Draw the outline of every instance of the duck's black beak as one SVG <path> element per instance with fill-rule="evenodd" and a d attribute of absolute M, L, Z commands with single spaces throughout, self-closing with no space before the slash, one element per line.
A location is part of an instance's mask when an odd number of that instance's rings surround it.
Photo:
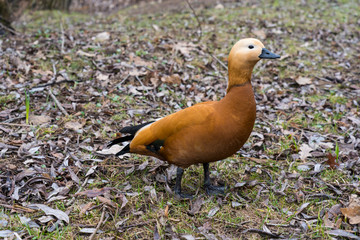
<path fill-rule="evenodd" d="M 273 59 L 280 58 L 280 55 L 275 54 L 271 52 L 265 48 L 262 48 L 262 51 L 260 55 L 259 56 L 260 59 Z"/>

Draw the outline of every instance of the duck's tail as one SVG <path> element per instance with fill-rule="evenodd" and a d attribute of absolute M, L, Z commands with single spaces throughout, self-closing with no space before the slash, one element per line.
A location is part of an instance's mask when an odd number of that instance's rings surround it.
<path fill-rule="evenodd" d="M 153 122 L 149 122 L 138 125 L 133 126 L 129 126 L 125 127 L 120 130 L 120 133 L 125 134 L 129 134 L 127 135 L 110 141 L 107 147 L 110 147 L 116 144 L 118 144 L 124 142 L 131 141 L 134 137 L 137 131 L 144 127 L 145 126 L 150 124 L 154 122 L 152 121 Z M 129 142 L 123 149 L 117 153 L 116 152 L 116 156 L 118 156 L 122 155 L 126 153 L 129 153 L 130 149 L 130 143 Z"/>

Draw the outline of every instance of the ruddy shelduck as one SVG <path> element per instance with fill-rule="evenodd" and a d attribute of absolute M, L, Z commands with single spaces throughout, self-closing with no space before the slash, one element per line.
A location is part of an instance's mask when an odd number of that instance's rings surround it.
<path fill-rule="evenodd" d="M 193 164 L 202 163 L 204 168 L 204 188 L 208 194 L 224 194 L 224 187 L 211 185 L 209 174 L 209 163 L 224 159 L 236 153 L 248 139 L 253 129 L 256 115 L 256 105 L 251 82 L 251 74 L 256 63 L 261 59 L 273 59 L 281 57 L 267 50 L 259 40 L 251 38 L 239 40 L 232 48 L 228 58 L 228 82 L 227 93 L 224 98 L 219 101 L 212 101 L 200 103 L 174 113 L 155 121 L 135 126 L 123 127 L 120 132 L 127 135 L 109 142 L 109 146 L 130 140 L 130 143 L 115 155 L 119 156 L 126 153 L 134 153 L 151 156 L 161 159 L 177 166 L 177 174 L 174 192 L 182 198 L 191 198 L 192 196 L 181 192 L 181 181 L 184 169 Z"/>

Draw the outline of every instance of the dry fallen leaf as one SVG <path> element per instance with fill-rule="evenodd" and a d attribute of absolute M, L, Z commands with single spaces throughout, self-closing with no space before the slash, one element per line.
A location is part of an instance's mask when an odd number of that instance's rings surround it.
<path fill-rule="evenodd" d="M 98 73 L 96 76 L 96 78 L 100 81 L 105 81 L 109 80 L 109 75 L 107 74 Z"/>
<path fill-rule="evenodd" d="M 197 46 L 190 42 L 179 42 L 173 45 L 173 49 L 175 52 L 179 51 L 182 55 L 186 57 L 190 57 L 190 52 L 192 52 L 195 48 Z"/>
<path fill-rule="evenodd" d="M 39 125 L 50 122 L 52 118 L 48 116 L 44 115 L 31 115 L 33 114 L 29 115 L 29 122 L 35 125 Z"/>
<path fill-rule="evenodd" d="M 334 156 L 330 153 L 328 153 L 327 157 L 328 159 L 326 163 L 330 166 L 331 169 L 335 169 L 337 165 L 338 167 L 339 165 L 340 164 L 336 162 L 336 156 Z"/>
<path fill-rule="evenodd" d="M 224 6 L 220 3 L 218 3 L 215 7 L 215 9 L 224 9 Z"/>
<path fill-rule="evenodd" d="M 168 218 L 169 210 L 169 205 L 167 205 L 164 211 L 164 215 L 167 219 Z"/>
<path fill-rule="evenodd" d="M 81 228 L 79 232 L 81 233 L 88 234 L 93 234 L 95 232 L 99 234 L 104 232 L 103 231 L 99 229 L 100 230 L 95 231 L 97 230 L 95 229 L 97 228 Z"/>
<path fill-rule="evenodd" d="M 143 76 L 147 74 L 148 73 L 144 70 L 140 70 L 136 68 L 132 68 L 134 69 L 130 70 L 128 74 L 131 76 Z"/>
<path fill-rule="evenodd" d="M 75 53 L 79 56 L 94 57 L 97 55 L 94 53 L 88 53 L 81 50 L 79 50 Z"/>
<path fill-rule="evenodd" d="M 174 74 L 170 76 L 161 77 L 161 81 L 165 83 L 174 84 L 181 84 L 181 79 L 179 75 L 178 74 Z"/>
<path fill-rule="evenodd" d="M 30 204 L 32 205 L 28 205 L 28 207 L 42 210 L 46 215 L 51 215 L 57 218 L 57 219 L 65 221 L 67 223 L 69 223 L 69 216 L 64 212 L 60 210 L 51 208 L 43 204 Z"/>
<path fill-rule="evenodd" d="M 333 222 L 329 219 L 329 215 L 328 212 L 326 212 L 323 218 L 324 226 L 329 228 L 333 228 L 335 226 Z"/>
<path fill-rule="evenodd" d="M 189 234 L 183 234 L 185 235 L 181 235 L 181 239 L 189 240 L 193 240 L 197 239 L 193 236 Z"/>
<path fill-rule="evenodd" d="M 220 209 L 219 207 L 216 207 L 212 208 L 209 212 L 207 216 L 209 217 L 213 217 Z"/>
<path fill-rule="evenodd" d="M 95 197 L 102 195 L 103 195 L 107 192 L 110 192 L 111 188 L 109 187 L 105 187 L 100 189 L 94 188 L 96 189 L 87 190 L 80 192 L 74 195 L 76 196 L 81 195 L 86 196 L 90 198 Z"/>
<path fill-rule="evenodd" d="M 294 80 L 300 85 L 307 85 L 312 83 L 312 82 L 311 78 L 305 77 L 299 77 Z"/>
<path fill-rule="evenodd" d="M 157 223 L 155 226 L 153 238 L 155 240 L 160 240 L 161 238 L 160 234 L 159 233 Z"/>
<path fill-rule="evenodd" d="M 338 229 L 334 230 L 331 230 L 327 232 L 328 234 L 336 236 L 343 237 L 348 239 L 352 239 L 359 240 L 360 238 L 356 235 L 352 233 L 348 232 L 344 230 Z"/>
<path fill-rule="evenodd" d="M 117 208 L 116 202 L 115 204 L 112 200 L 111 200 L 107 198 L 99 196 L 97 196 L 97 199 L 101 202 L 111 207 L 116 208 Z"/>
<path fill-rule="evenodd" d="M 154 63 L 149 61 L 144 60 L 141 58 L 132 53 L 132 54 L 129 55 L 130 61 L 131 63 L 132 61 L 135 65 L 135 66 L 139 67 L 144 66 L 151 68 L 155 67 L 154 66 Z"/>
<path fill-rule="evenodd" d="M 262 29 L 257 29 L 259 30 L 254 30 L 252 31 L 256 36 L 257 37 L 260 39 L 264 39 L 266 38 L 266 34 L 264 30 Z"/>
<path fill-rule="evenodd" d="M 13 231 L 7 230 L 1 230 L 0 233 L 0 237 L 8 239 L 9 237 L 9 239 L 13 239 L 14 233 Z"/>
<path fill-rule="evenodd" d="M 342 213 L 345 217 L 349 219 L 349 223 L 352 224 L 359 224 L 360 222 L 360 197 L 354 194 L 352 194 L 350 198 L 349 206 L 346 208 L 342 208 L 340 209 Z"/>
<path fill-rule="evenodd" d="M 110 39 L 110 33 L 108 32 L 101 32 L 103 33 L 98 33 L 95 37 L 91 38 L 96 42 L 102 42 L 106 41 Z"/>
<path fill-rule="evenodd" d="M 128 202 L 128 201 L 124 194 L 120 194 L 120 197 L 122 201 L 121 209 L 125 207 Z"/>
<path fill-rule="evenodd" d="M 341 211 L 343 215 L 349 219 L 350 224 L 359 224 L 360 222 L 360 206 L 354 206 L 346 208 L 341 208 Z"/>
<path fill-rule="evenodd" d="M 191 215 L 194 215 L 198 213 L 201 208 L 201 207 L 204 203 L 204 199 L 202 198 L 197 198 L 194 203 L 193 201 L 191 205 L 191 209 L 188 213 Z"/>
<path fill-rule="evenodd" d="M 98 153 L 104 155 L 113 155 L 120 151 L 125 147 L 123 146 L 118 145 L 114 145 L 109 148 L 105 148 L 100 151 L 95 151 Z"/>
<path fill-rule="evenodd" d="M 300 159 L 302 160 L 306 160 L 307 157 L 311 156 L 310 152 L 314 150 L 307 144 L 303 143 L 300 147 L 300 153 L 299 151 Z"/>
<path fill-rule="evenodd" d="M 89 210 L 94 204 L 94 202 L 88 202 L 88 203 L 81 207 L 81 209 L 79 215 L 81 217 L 83 217 L 87 210 Z"/>
<path fill-rule="evenodd" d="M 76 131 L 77 131 L 83 128 L 84 124 L 78 122 L 72 121 L 68 122 L 66 122 L 64 126 L 66 127 L 64 128 L 70 129 Z"/>

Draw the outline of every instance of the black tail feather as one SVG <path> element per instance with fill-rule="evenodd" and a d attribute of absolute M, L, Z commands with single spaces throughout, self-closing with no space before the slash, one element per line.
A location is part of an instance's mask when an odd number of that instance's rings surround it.
<path fill-rule="evenodd" d="M 134 137 L 134 135 L 130 135 L 128 136 L 122 137 L 115 139 L 110 142 L 109 143 L 107 146 L 108 147 L 110 147 L 116 144 L 121 143 L 123 142 L 132 140 Z"/>
<path fill-rule="evenodd" d="M 129 134 L 129 135 L 112 140 L 107 146 L 108 147 L 110 147 L 116 144 L 118 144 L 127 141 L 131 141 L 134 137 L 137 131 L 143 127 L 154 122 L 154 121 L 150 122 L 149 122 L 134 126 L 130 126 L 122 128 L 120 131 L 120 133 L 125 133 Z M 130 149 L 130 144 L 127 144 L 122 150 L 115 154 L 118 156 L 122 155 L 126 153 L 129 153 Z"/>
<path fill-rule="evenodd" d="M 150 122 L 149 122 L 138 125 L 133 126 L 129 126 L 125 127 L 120 130 L 121 133 L 127 133 L 133 135 L 135 135 L 136 132 L 143 127 L 154 122 L 154 121 Z"/>
<path fill-rule="evenodd" d="M 131 144 L 129 144 L 125 146 L 122 150 L 115 154 L 116 156 L 120 156 L 124 154 L 129 153 L 130 149 L 129 145 Z"/>

